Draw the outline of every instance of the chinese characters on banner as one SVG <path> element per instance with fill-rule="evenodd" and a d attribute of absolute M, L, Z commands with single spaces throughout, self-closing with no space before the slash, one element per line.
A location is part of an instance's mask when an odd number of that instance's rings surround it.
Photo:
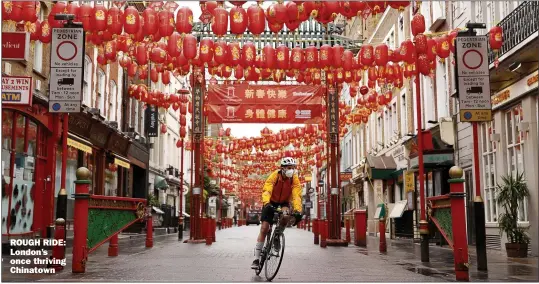
<path fill-rule="evenodd" d="M 290 123 L 301 123 L 314 124 L 322 122 L 322 106 L 318 104 L 314 105 L 274 104 L 263 105 L 261 104 L 243 104 L 241 105 L 207 105 L 209 111 L 208 116 L 208 123 Z"/>
<path fill-rule="evenodd" d="M 338 118 L 339 118 L 338 101 L 338 96 L 335 89 L 336 88 L 330 87 L 328 89 L 329 96 L 328 94 L 328 103 L 329 117 L 328 121 L 329 125 L 328 126 L 330 135 L 331 134 L 338 134 L 339 127 L 339 123 Z"/>
<path fill-rule="evenodd" d="M 193 109 L 194 107 L 193 114 L 193 133 L 196 134 L 202 134 L 203 115 L 202 111 L 203 95 L 202 89 L 200 85 L 195 85 L 193 88 Z"/>
<path fill-rule="evenodd" d="M 208 90 L 207 103 L 211 105 L 225 105 L 248 104 L 322 104 L 324 95 L 321 86 L 309 86 L 299 85 L 291 86 L 269 85 L 211 85 Z"/>

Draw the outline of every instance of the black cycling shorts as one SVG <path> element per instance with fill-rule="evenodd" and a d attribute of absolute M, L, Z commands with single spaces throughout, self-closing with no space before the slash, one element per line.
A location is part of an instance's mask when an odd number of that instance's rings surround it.
<path fill-rule="evenodd" d="M 275 211 L 275 208 L 280 207 L 288 207 L 290 212 L 290 206 L 289 202 L 279 203 L 270 202 L 270 204 L 273 206 L 267 206 L 263 208 L 262 212 L 261 221 L 263 222 L 267 222 L 273 225 L 273 219 Z"/>

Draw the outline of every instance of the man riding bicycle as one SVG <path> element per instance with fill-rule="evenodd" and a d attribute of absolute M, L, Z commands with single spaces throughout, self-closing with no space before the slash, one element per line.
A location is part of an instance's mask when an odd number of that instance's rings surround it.
<path fill-rule="evenodd" d="M 261 218 L 262 222 L 255 249 L 255 254 L 256 258 L 253 262 L 251 268 L 258 269 L 260 261 L 260 256 L 264 243 L 265 237 L 269 230 L 270 224 L 273 225 L 273 218 L 276 208 L 281 207 L 282 215 L 279 224 L 280 231 L 275 233 L 283 233 L 290 219 L 290 204 L 296 213 L 295 216 L 294 225 L 302 218 L 299 214 L 302 209 L 302 192 L 299 179 L 296 170 L 296 161 L 290 157 L 284 157 L 281 162 L 281 169 L 274 171 L 267 179 L 263 188 L 262 201 L 264 205 Z M 280 247 L 279 238 L 275 238 L 276 243 L 273 245 L 278 251 Z"/>

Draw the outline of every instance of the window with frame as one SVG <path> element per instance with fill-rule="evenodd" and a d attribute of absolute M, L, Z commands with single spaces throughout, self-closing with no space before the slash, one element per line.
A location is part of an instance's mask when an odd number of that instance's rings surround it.
<path fill-rule="evenodd" d="M 400 134 L 406 134 L 408 133 L 407 122 L 407 107 L 406 96 L 406 92 L 403 90 L 401 94 L 400 103 L 400 110 L 401 126 L 400 124 L 401 129 Z"/>
<path fill-rule="evenodd" d="M 392 136 L 390 137 L 394 137 L 399 133 L 398 128 L 397 109 L 397 102 L 395 101 L 391 106 L 391 110 L 390 108 L 391 114 L 391 124 L 392 126 L 390 135 Z"/>
<path fill-rule="evenodd" d="M 84 62 L 84 66 L 83 87 L 83 102 L 86 106 L 91 107 L 92 107 L 92 101 L 91 97 L 92 97 L 91 93 L 92 77 L 93 64 L 92 61 L 89 56 L 85 56 Z"/>
<path fill-rule="evenodd" d="M 383 141 L 383 121 L 381 116 L 378 116 L 377 119 L 377 143 L 373 143 L 373 144 L 377 149 L 380 142 Z"/>
<path fill-rule="evenodd" d="M 116 102 L 118 94 L 117 93 L 117 86 L 114 80 L 110 80 L 109 98 L 110 96 L 109 103 L 109 110 L 110 115 L 109 120 L 118 121 L 118 112 L 117 114 L 118 105 L 114 106 L 114 102 Z"/>
<path fill-rule="evenodd" d="M 513 174 L 513 176 L 523 173 L 525 178 L 524 166 L 523 151 L 524 144 L 523 143 L 523 135 L 518 128 L 519 123 L 523 120 L 523 114 L 522 105 L 518 104 L 510 109 L 505 114 L 505 122 L 507 153 L 508 173 Z M 519 204 L 518 218 L 520 222 L 528 222 L 528 216 L 527 199 Z"/>
<path fill-rule="evenodd" d="M 33 42 L 34 44 L 34 49 L 33 66 L 33 70 L 40 73 L 43 71 L 43 44 L 41 41 L 37 40 Z M 39 6 L 39 10 L 38 19 L 41 23 L 45 18 L 45 13 L 46 7 L 40 2 L 38 8 Z"/>
<path fill-rule="evenodd" d="M 493 121 L 482 123 L 480 127 L 481 134 L 482 156 L 483 178 L 482 184 L 483 186 L 483 194 L 485 202 L 485 220 L 489 223 L 494 223 L 498 222 L 498 207 L 496 199 L 496 148 L 496 144 L 491 140 L 491 135 L 495 133 L 495 129 L 494 120 Z"/>
<path fill-rule="evenodd" d="M 98 70 L 97 74 L 98 82 L 97 90 L 98 102 L 98 107 L 102 115 L 105 116 L 105 74 L 102 70 Z"/>
<path fill-rule="evenodd" d="M 391 129 L 391 112 L 390 110 L 386 108 L 386 109 L 384 112 L 384 142 L 386 145 L 389 144 L 390 133 Z"/>

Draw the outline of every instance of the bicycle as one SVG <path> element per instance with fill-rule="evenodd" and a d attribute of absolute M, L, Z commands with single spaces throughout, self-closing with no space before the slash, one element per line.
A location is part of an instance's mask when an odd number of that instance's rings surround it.
<path fill-rule="evenodd" d="M 261 252 L 259 268 L 255 270 L 256 275 L 259 276 L 263 268 L 265 269 L 265 274 L 267 281 L 272 281 L 275 277 L 281 265 L 284 253 L 285 245 L 285 239 L 284 234 L 281 229 L 277 234 L 273 229 L 273 225 L 270 225 L 269 230 L 266 236 L 266 241 L 262 251 Z M 283 213 L 279 206 L 275 211 L 273 219 L 273 224 L 277 224 L 277 229 L 279 229 L 280 225 L 279 221 Z M 274 249 L 275 238 L 280 238 L 280 252 Z M 266 262 L 271 263 L 272 260 L 276 261 L 277 265 L 273 272 L 270 267 Z"/>

